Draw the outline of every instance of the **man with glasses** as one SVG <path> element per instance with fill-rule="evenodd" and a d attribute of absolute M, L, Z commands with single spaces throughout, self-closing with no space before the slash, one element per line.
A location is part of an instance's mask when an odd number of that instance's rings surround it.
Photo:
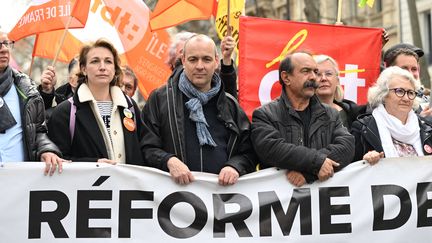
<path fill-rule="evenodd" d="M 13 42 L 9 40 L 6 33 L 0 31 L 0 162 L 36 161 L 41 160 L 46 163 L 45 174 L 53 174 L 58 167 L 60 173 L 62 169 L 61 165 L 62 160 L 59 156 L 61 153 L 55 144 L 48 139 L 45 123 L 44 107 L 43 100 L 36 89 L 33 81 L 26 75 L 12 68 L 9 64 L 10 56 L 13 46 Z"/>
<path fill-rule="evenodd" d="M 338 112 L 327 105 L 321 103 L 315 94 L 315 90 L 318 86 L 317 81 L 318 68 L 316 63 L 310 54 L 302 52 L 297 52 L 286 57 L 281 62 L 279 68 L 279 80 L 282 87 L 282 93 L 279 98 L 255 110 L 253 114 L 251 139 L 256 152 L 261 162 L 260 168 L 275 167 L 287 169 L 287 177 L 290 183 L 296 186 L 303 186 L 306 182 L 311 183 L 316 180 L 324 181 L 333 176 L 334 172 L 340 170 L 351 162 L 354 149 L 354 138 L 342 124 Z"/>
<path fill-rule="evenodd" d="M 133 97 L 135 93 L 138 86 L 138 80 L 134 72 L 129 66 L 126 65 L 122 67 L 123 75 L 122 81 L 121 83 L 123 92 L 131 98 Z"/>

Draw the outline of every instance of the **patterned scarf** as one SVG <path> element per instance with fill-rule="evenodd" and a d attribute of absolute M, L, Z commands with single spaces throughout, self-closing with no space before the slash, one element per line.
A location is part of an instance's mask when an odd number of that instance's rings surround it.
<path fill-rule="evenodd" d="M 8 129 L 12 127 L 17 123 L 12 114 L 8 106 L 4 100 L 3 98 L 9 91 L 12 86 L 13 82 L 13 80 L 12 69 L 8 66 L 4 73 L 0 75 L 0 133 L 3 133 Z"/>
<path fill-rule="evenodd" d="M 206 144 L 215 147 L 217 146 L 207 128 L 209 126 L 204 115 L 202 106 L 206 104 L 209 100 L 217 95 L 220 90 L 221 86 L 221 80 L 218 75 L 214 74 L 212 78 L 212 83 L 213 87 L 207 92 L 202 92 L 198 90 L 193 86 L 191 82 L 187 77 L 184 72 L 181 72 L 179 80 L 179 88 L 189 99 L 185 104 L 187 108 L 190 112 L 189 118 L 196 123 L 196 130 L 200 145 L 202 146 Z"/>

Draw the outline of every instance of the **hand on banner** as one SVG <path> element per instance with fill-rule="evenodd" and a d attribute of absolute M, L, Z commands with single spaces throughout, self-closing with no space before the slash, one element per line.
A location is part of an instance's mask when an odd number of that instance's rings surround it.
<path fill-rule="evenodd" d="M 100 158 L 102 159 L 98 159 L 97 162 L 98 163 L 105 163 L 115 165 L 118 163 L 116 161 L 107 159 L 105 158 Z"/>
<path fill-rule="evenodd" d="M 295 186 L 299 187 L 303 186 L 306 182 L 306 180 L 304 176 L 300 172 L 296 171 L 287 171 L 286 175 L 289 182 Z"/>
<path fill-rule="evenodd" d="M 239 177 L 239 174 L 236 169 L 230 166 L 227 166 L 223 167 L 219 174 L 218 178 L 219 180 L 219 184 L 224 186 L 231 185 L 235 184 L 237 181 Z"/>
<path fill-rule="evenodd" d="M 223 59 L 222 60 L 223 64 L 228 66 L 231 65 L 232 59 L 232 54 L 234 50 L 236 44 L 234 38 L 230 36 L 225 36 L 223 40 L 221 42 L 221 50 Z"/>
<path fill-rule="evenodd" d="M 333 176 L 334 172 L 334 168 L 332 167 L 338 167 L 339 165 L 340 164 L 328 158 L 326 158 L 319 171 L 318 176 L 318 177 L 320 181 L 324 181 L 328 179 Z"/>
<path fill-rule="evenodd" d="M 382 46 L 383 46 L 389 41 L 389 37 L 387 32 L 383 27 L 382 32 Z"/>
<path fill-rule="evenodd" d="M 382 158 L 384 158 L 384 152 L 378 152 L 374 150 L 372 151 L 370 151 L 363 156 L 363 159 L 366 160 L 369 164 L 374 165 Z"/>
<path fill-rule="evenodd" d="M 45 162 L 46 166 L 45 167 L 44 174 L 52 176 L 58 167 L 58 172 L 61 173 L 62 173 L 62 163 L 64 160 L 59 157 L 54 153 L 50 152 L 45 152 L 41 154 L 41 161 Z"/>
<path fill-rule="evenodd" d="M 179 184 L 188 184 L 194 181 L 194 178 L 188 167 L 180 160 L 176 157 L 172 157 L 167 161 L 167 166 L 169 170 L 171 176 L 174 181 Z"/>
<path fill-rule="evenodd" d="M 55 70 L 53 66 L 47 66 L 47 67 L 43 72 L 41 76 L 41 81 L 42 91 L 45 93 L 49 94 L 53 92 L 57 80 Z"/>

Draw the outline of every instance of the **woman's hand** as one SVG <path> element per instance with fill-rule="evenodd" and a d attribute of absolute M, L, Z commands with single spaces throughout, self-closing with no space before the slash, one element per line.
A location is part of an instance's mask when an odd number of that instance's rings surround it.
<path fill-rule="evenodd" d="M 118 163 L 115 161 L 104 158 L 100 158 L 102 159 L 98 159 L 97 163 L 106 163 L 114 165 Z"/>
<path fill-rule="evenodd" d="M 369 164 L 374 165 L 382 158 L 384 158 L 384 152 L 378 152 L 374 150 L 372 151 L 370 151 L 363 156 L 363 159 L 366 160 Z"/>

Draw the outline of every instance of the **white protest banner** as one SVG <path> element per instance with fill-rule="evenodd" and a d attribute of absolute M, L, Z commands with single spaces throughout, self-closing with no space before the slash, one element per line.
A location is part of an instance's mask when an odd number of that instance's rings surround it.
<path fill-rule="evenodd" d="M 217 185 L 217 176 L 203 173 L 195 173 L 196 181 L 186 186 L 175 185 L 167 173 L 150 168 L 121 165 L 105 165 L 93 163 L 72 163 L 64 165 L 64 171 L 61 175 L 43 176 L 44 163 L 3 163 L 0 168 L 0 242 L 102 242 L 205 242 L 299 242 L 303 243 L 316 242 L 378 242 L 382 243 L 429 242 L 432 235 L 432 162 L 430 157 L 385 159 L 373 166 L 360 162 L 354 163 L 337 173 L 330 180 L 296 188 L 290 185 L 285 176 L 285 170 L 268 169 L 241 177 L 236 185 L 224 187 Z"/>

